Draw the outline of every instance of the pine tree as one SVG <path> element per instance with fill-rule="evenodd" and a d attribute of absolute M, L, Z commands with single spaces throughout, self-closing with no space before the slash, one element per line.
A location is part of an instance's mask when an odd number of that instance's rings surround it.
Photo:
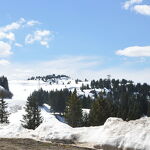
<path fill-rule="evenodd" d="M 4 91 L 1 91 L 0 94 L 0 123 L 9 123 L 8 118 L 9 114 L 6 109 L 7 109 L 7 104 L 4 100 L 5 95 Z"/>
<path fill-rule="evenodd" d="M 34 129 L 32 130 L 36 129 L 42 122 L 42 119 L 38 105 L 34 97 L 34 95 L 33 97 L 32 95 L 28 97 L 25 109 L 26 113 L 27 114 L 23 115 L 23 119 L 22 124 L 23 127 L 29 129 Z"/>
<path fill-rule="evenodd" d="M 82 111 L 80 101 L 77 96 L 76 89 L 71 95 L 68 101 L 68 106 L 67 104 L 65 116 L 66 120 L 70 126 L 74 127 L 78 127 L 82 125 Z"/>
<path fill-rule="evenodd" d="M 0 85 L 5 88 L 5 89 L 9 91 L 8 81 L 6 77 L 2 76 L 1 78 L 0 76 Z"/>
<path fill-rule="evenodd" d="M 148 100 L 148 105 L 147 116 L 150 117 L 150 102 Z"/>
<path fill-rule="evenodd" d="M 113 106 L 113 105 L 109 100 L 101 98 L 98 97 L 97 100 L 94 101 L 91 108 L 89 116 L 89 119 L 90 125 L 94 125 L 95 126 L 99 125 L 103 125 L 107 118 L 112 117 L 114 117 L 116 112 L 115 111 L 115 106 Z"/>

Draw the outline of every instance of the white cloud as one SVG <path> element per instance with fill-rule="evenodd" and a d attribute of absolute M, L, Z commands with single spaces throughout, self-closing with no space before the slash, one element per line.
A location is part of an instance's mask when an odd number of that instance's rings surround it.
<path fill-rule="evenodd" d="M 150 58 L 150 46 L 142 46 L 144 47 L 140 46 L 131 46 L 133 47 L 124 48 L 126 49 L 116 51 L 116 54 L 119 55 L 131 57 L 144 57 L 149 56 Z"/>
<path fill-rule="evenodd" d="M 40 41 L 40 44 L 44 46 L 49 47 L 48 42 L 43 40 L 44 41 Z"/>
<path fill-rule="evenodd" d="M 150 15 L 150 5 L 136 5 L 131 9 L 138 13 L 144 15 Z"/>
<path fill-rule="evenodd" d="M 19 47 L 23 47 L 23 45 L 17 42 L 16 35 L 18 33 L 14 31 L 19 30 L 24 28 L 28 28 L 42 23 L 38 22 L 40 21 L 34 20 L 26 20 L 23 18 L 21 18 L 17 21 L 15 21 L 9 24 L 0 27 L 0 58 L 4 58 L 9 56 L 13 54 L 12 49 L 13 46 Z M 42 45 L 48 48 L 50 40 L 52 40 L 53 36 L 53 33 L 51 31 L 47 30 L 37 30 L 32 34 L 28 34 L 26 38 L 26 42 L 27 44 L 31 44 L 37 41 L 38 42 Z M 0 64 L 1 66 L 10 64 L 8 60 L 2 59 L 0 59 Z"/>
<path fill-rule="evenodd" d="M 9 33 L 1 32 L 0 33 L 0 39 L 7 39 L 13 41 L 15 40 L 15 36 L 14 33 L 10 32 Z"/>
<path fill-rule="evenodd" d="M 142 4 L 144 5 L 141 4 L 143 1 L 144 0 L 130 0 L 126 1 L 123 5 L 123 8 L 127 10 L 130 8 L 130 10 L 131 10 L 142 15 L 149 15 L 150 17 L 150 5 L 146 5 Z M 139 5 L 140 3 L 141 5 Z"/>
<path fill-rule="evenodd" d="M 12 22 L 12 23 L 0 28 L 1 33 L 2 32 L 6 32 L 14 30 L 16 30 L 22 27 L 22 25 L 26 22 L 24 18 L 20 18 L 18 21 L 14 22 Z"/>
<path fill-rule="evenodd" d="M 23 47 L 23 45 L 19 43 L 15 43 L 15 46 L 18 47 Z"/>
<path fill-rule="evenodd" d="M 135 4 L 139 4 L 143 2 L 143 0 L 129 0 L 127 1 L 123 4 L 123 8 L 127 10 L 128 9 Z"/>
<path fill-rule="evenodd" d="M 6 57 L 11 55 L 12 53 L 11 49 L 11 45 L 5 42 L 1 41 L 0 42 L 0 57 Z"/>
<path fill-rule="evenodd" d="M 0 39 L 3 40 L 1 39 L 6 39 L 11 41 L 15 41 L 15 34 L 11 31 L 16 30 L 17 30 L 21 28 L 22 27 L 23 27 L 24 22 L 25 24 L 25 19 L 24 18 L 20 18 L 18 21 L 14 22 L 11 23 L 5 26 L 1 27 L 0 28 Z"/>
<path fill-rule="evenodd" d="M 53 39 L 54 36 L 52 32 L 48 30 L 38 30 L 36 31 L 32 34 L 28 34 L 25 39 L 25 43 L 28 44 L 32 44 L 37 41 L 41 43 L 40 44 L 47 47 L 48 49 L 49 45 L 49 41 Z"/>
<path fill-rule="evenodd" d="M 24 28 L 26 26 L 30 26 L 28 27 L 33 26 L 37 24 L 40 24 L 40 22 L 35 20 L 31 20 L 27 21 L 23 18 L 20 18 L 18 21 L 14 22 L 11 23 L 5 26 L 1 27 L 0 28 L 0 39 L 7 39 L 13 41 L 15 40 L 15 34 L 11 32 L 14 30 L 19 30 L 20 28 Z"/>
<path fill-rule="evenodd" d="M 8 32 L 13 30 L 17 30 L 24 27 L 29 27 L 34 26 L 42 23 L 38 22 L 40 21 L 34 20 L 30 20 L 28 21 L 23 18 L 18 19 L 20 20 L 11 23 L 3 27 L 0 27 L 0 32 Z"/>
<path fill-rule="evenodd" d="M 40 22 L 36 20 L 31 20 L 27 21 L 23 18 L 18 19 L 20 20 L 11 23 L 5 26 L 1 27 L 0 28 L 0 54 L 1 58 L 3 56 L 7 56 L 12 54 L 11 50 L 10 52 L 12 46 L 21 47 L 22 47 L 24 46 L 16 42 L 15 44 L 16 38 L 15 32 L 14 34 L 13 32 L 14 30 L 18 30 L 22 28 L 34 26 L 38 24 L 40 24 Z M 30 39 L 31 41 L 33 37 L 35 41 L 36 40 L 39 40 L 42 46 L 43 45 L 47 47 L 48 47 L 48 41 L 50 40 L 49 35 L 50 37 L 50 30 L 48 33 L 47 30 L 43 30 L 42 32 L 38 31 L 35 33 L 35 37 L 30 36 L 32 37 Z M 3 41 L 5 40 L 6 42 Z"/>
<path fill-rule="evenodd" d="M 39 21 L 35 20 L 31 20 L 27 22 L 27 26 L 32 26 L 36 25 L 41 24 Z"/>
<path fill-rule="evenodd" d="M 0 60 L 0 65 L 5 66 L 10 64 L 11 63 L 7 60 L 3 59 Z"/>

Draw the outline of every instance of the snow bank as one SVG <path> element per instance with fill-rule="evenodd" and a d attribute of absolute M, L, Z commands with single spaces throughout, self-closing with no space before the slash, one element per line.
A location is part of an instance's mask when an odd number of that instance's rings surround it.
<path fill-rule="evenodd" d="M 30 130 L 24 129 L 21 125 L 22 115 L 25 113 L 23 109 L 11 114 L 9 118 L 11 124 L 7 125 L 0 125 L 0 137 L 15 138 L 32 138 L 38 140 L 46 141 L 55 140 L 75 140 L 75 142 L 80 143 L 86 143 L 89 145 L 98 145 L 99 147 L 103 147 L 106 145 L 124 149 L 129 148 L 144 150 L 149 150 L 150 148 L 150 118 L 146 117 L 133 121 L 126 122 L 121 119 L 115 118 L 109 118 L 103 126 L 91 127 L 73 128 L 68 125 L 57 120 L 54 115 L 53 115 L 45 109 L 46 105 L 41 109 L 41 113 L 43 117 L 43 122 L 39 127 L 34 130 Z"/>
<path fill-rule="evenodd" d="M 95 145 L 100 145 L 98 146 L 103 147 L 106 145 L 112 146 L 118 148 L 126 149 L 129 148 L 141 150 L 149 150 L 150 148 L 150 124 L 150 118 L 146 117 L 139 119 L 138 120 L 126 122 L 121 119 L 117 118 L 108 118 L 104 125 L 103 126 L 95 127 L 84 128 L 78 129 L 76 129 L 83 132 L 79 132 L 80 136 L 80 137 L 79 141 L 82 142 L 91 143 L 95 143 Z"/>

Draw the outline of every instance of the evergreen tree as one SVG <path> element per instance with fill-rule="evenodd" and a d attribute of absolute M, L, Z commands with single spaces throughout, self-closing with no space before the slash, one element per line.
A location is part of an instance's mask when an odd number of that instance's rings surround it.
<path fill-rule="evenodd" d="M 89 109 L 91 108 L 91 104 L 93 100 L 92 100 L 90 96 L 89 97 L 89 94 L 87 98 L 84 94 L 84 96 L 80 96 L 80 100 L 82 107 L 82 108 Z"/>
<path fill-rule="evenodd" d="M 128 109 L 129 106 L 128 105 L 129 101 L 128 103 L 129 99 L 129 97 L 128 93 L 123 91 L 123 92 L 120 93 L 120 98 L 119 99 L 120 103 L 117 105 L 119 106 L 118 113 L 117 117 L 120 117 L 124 120 L 126 120 L 128 116 L 129 107 Z"/>
<path fill-rule="evenodd" d="M 48 102 L 48 92 L 44 91 L 42 88 L 37 91 L 34 91 L 32 94 L 32 98 L 33 96 L 35 100 L 39 106 L 42 106 L 43 104 Z"/>
<path fill-rule="evenodd" d="M 42 118 L 40 112 L 40 110 L 34 96 L 33 97 L 32 95 L 28 97 L 25 109 L 26 113 L 27 114 L 23 115 L 23 119 L 22 124 L 23 122 L 22 126 L 28 129 L 33 129 L 33 130 L 37 128 L 42 122 Z"/>
<path fill-rule="evenodd" d="M 65 90 L 56 91 L 58 90 L 54 91 L 50 91 L 48 94 L 48 103 L 51 107 L 51 109 L 55 112 L 64 113 L 66 105 L 66 102 L 68 98 L 70 95 L 70 91 L 67 89 L 63 89 Z"/>
<path fill-rule="evenodd" d="M 0 85 L 5 88 L 5 89 L 9 91 L 8 81 L 6 77 L 2 76 L 1 78 L 0 76 Z"/>
<path fill-rule="evenodd" d="M 128 120 L 134 120 L 140 118 L 142 115 L 141 107 L 139 99 L 134 96 L 131 98 L 129 99 L 131 99 L 130 102 L 128 116 Z"/>
<path fill-rule="evenodd" d="M 74 127 L 78 127 L 82 125 L 82 111 L 80 101 L 77 96 L 76 89 L 71 95 L 68 101 L 68 106 L 67 104 L 65 116 L 66 120 L 70 126 Z"/>
<path fill-rule="evenodd" d="M 147 116 L 150 117 L 150 101 L 148 101 L 148 105 Z"/>
<path fill-rule="evenodd" d="M 7 111 L 7 103 L 4 101 L 5 93 L 4 91 L 0 91 L 0 123 L 9 123 L 8 119 L 9 113 Z"/>
<path fill-rule="evenodd" d="M 91 125 L 95 125 L 93 126 L 99 125 L 103 125 L 107 118 L 112 117 L 113 117 L 117 114 L 115 114 L 115 109 L 113 105 L 112 105 L 110 101 L 107 100 L 102 98 L 99 98 L 93 102 L 90 112 L 89 116 L 90 124 Z"/>

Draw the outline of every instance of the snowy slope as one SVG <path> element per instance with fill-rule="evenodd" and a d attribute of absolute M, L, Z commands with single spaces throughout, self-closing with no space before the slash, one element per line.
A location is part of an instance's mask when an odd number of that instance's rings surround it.
<path fill-rule="evenodd" d="M 81 92 L 80 88 L 82 85 L 82 84 L 86 85 L 91 83 L 87 82 L 78 82 L 78 84 L 75 83 L 75 80 L 71 79 L 65 80 L 67 79 L 60 79 L 62 80 L 58 81 L 58 84 L 55 83 L 51 85 L 47 82 L 40 81 L 36 80 L 15 80 L 9 81 L 9 85 L 10 91 L 14 94 L 13 98 L 7 101 L 11 106 L 14 105 L 21 105 L 25 104 L 27 98 L 32 92 L 41 88 L 44 90 L 48 91 L 55 90 L 59 90 L 67 88 L 72 91 L 74 91 L 75 87 L 77 90 L 79 95 L 84 95 L 88 96 L 88 95 L 92 96 L 92 94 L 88 92 L 90 92 L 90 90 L 86 90 L 83 92 Z"/>
<path fill-rule="evenodd" d="M 35 130 L 30 130 L 24 129 L 21 125 L 22 116 L 25 112 L 24 111 L 24 105 L 28 96 L 35 90 L 39 89 L 41 86 L 45 90 L 59 89 L 76 87 L 78 88 L 83 84 L 75 84 L 74 80 L 70 79 L 71 83 L 68 85 L 66 80 L 66 84 L 50 85 L 44 82 L 33 81 L 10 81 L 9 83 L 10 89 L 14 95 L 13 99 L 8 99 L 7 101 L 9 105 L 9 112 L 11 113 L 9 117 L 10 124 L 6 125 L 0 125 L 0 137 L 17 138 L 32 138 L 38 140 L 50 141 L 52 139 L 69 140 L 76 139 L 76 143 L 84 143 L 84 146 L 91 146 L 98 145 L 103 148 L 107 145 L 113 146 L 124 149 L 131 148 L 141 150 L 150 150 L 150 118 L 145 117 L 138 120 L 126 122 L 121 119 L 115 118 L 109 118 L 103 126 L 91 127 L 73 128 L 68 125 L 57 120 L 49 111 L 49 106 L 45 105 L 41 109 L 41 113 L 44 119 L 43 123 Z"/>

